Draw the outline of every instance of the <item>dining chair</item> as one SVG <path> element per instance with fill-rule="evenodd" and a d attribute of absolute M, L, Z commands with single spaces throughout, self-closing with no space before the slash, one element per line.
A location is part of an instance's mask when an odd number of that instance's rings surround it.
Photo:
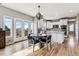
<path fill-rule="evenodd" d="M 51 35 L 46 35 L 48 36 L 41 36 L 39 41 L 42 43 L 46 44 L 47 49 L 48 51 L 48 43 L 50 43 L 50 49 L 51 47 Z"/>
<path fill-rule="evenodd" d="M 30 41 L 29 44 L 33 44 L 33 51 L 34 53 L 35 46 L 38 42 L 39 43 L 38 37 L 36 36 L 28 36 L 28 41 Z"/>

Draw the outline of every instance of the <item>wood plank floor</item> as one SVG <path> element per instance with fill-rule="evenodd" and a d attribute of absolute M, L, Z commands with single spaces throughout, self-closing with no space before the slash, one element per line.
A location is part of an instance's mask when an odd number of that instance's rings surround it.
<path fill-rule="evenodd" d="M 46 48 L 39 49 L 37 50 L 33 53 L 28 54 L 28 56 L 79 56 L 79 42 L 77 42 L 75 38 L 73 37 L 75 36 L 70 36 L 69 38 L 65 38 L 65 41 L 61 44 L 57 43 L 53 43 L 50 49 L 50 46 L 48 51 L 47 52 Z M 12 55 L 13 54 L 21 51 L 28 48 L 28 44 L 27 41 L 22 41 L 24 42 L 20 42 L 9 46 L 5 46 L 7 47 L 3 49 L 0 49 L 0 57 L 2 55 L 3 56 L 8 55 Z M 34 48 L 29 48 L 32 49 Z M 26 53 L 25 55 L 27 55 Z M 27 54 L 27 51 L 26 52 Z"/>
<path fill-rule="evenodd" d="M 5 47 L 6 48 L 0 49 L 0 56 L 9 56 L 17 52 L 25 49 L 29 47 L 28 46 L 27 40 L 24 41 L 16 43 L 13 44 Z"/>
<path fill-rule="evenodd" d="M 69 46 L 68 42 L 70 39 L 69 40 L 65 40 L 65 42 L 63 44 L 53 43 L 51 49 L 50 48 L 48 52 L 46 49 L 47 48 L 43 48 L 38 50 L 33 53 L 29 54 L 29 56 L 79 56 L 79 43 L 76 41 L 73 42 L 76 43 L 74 48 L 73 46 L 73 48 Z"/>

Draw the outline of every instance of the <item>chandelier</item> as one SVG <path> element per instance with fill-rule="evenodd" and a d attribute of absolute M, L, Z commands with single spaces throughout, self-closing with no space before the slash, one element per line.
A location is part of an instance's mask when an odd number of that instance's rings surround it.
<path fill-rule="evenodd" d="M 44 18 L 43 17 L 43 16 L 40 12 L 40 6 L 38 6 L 38 12 L 35 17 L 39 20 Z"/>

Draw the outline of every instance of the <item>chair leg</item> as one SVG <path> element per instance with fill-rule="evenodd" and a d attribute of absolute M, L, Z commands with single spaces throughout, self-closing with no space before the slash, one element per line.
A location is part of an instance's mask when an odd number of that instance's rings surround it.
<path fill-rule="evenodd" d="M 51 41 L 50 43 L 50 50 L 51 48 Z"/>
<path fill-rule="evenodd" d="M 33 43 L 33 53 L 35 48 L 34 40 Z"/>
<path fill-rule="evenodd" d="M 34 49 L 35 45 L 33 43 L 33 51 L 34 53 Z"/>
<path fill-rule="evenodd" d="M 34 56 L 34 51 L 35 45 L 33 40 L 33 42 L 33 54 Z"/>
<path fill-rule="evenodd" d="M 34 54 L 35 44 L 33 44 L 33 56 Z"/>
<path fill-rule="evenodd" d="M 52 48 L 51 45 L 52 45 L 51 42 L 51 38 L 50 41 L 50 49 Z"/>
<path fill-rule="evenodd" d="M 48 42 L 46 42 L 47 50 L 48 52 Z"/>

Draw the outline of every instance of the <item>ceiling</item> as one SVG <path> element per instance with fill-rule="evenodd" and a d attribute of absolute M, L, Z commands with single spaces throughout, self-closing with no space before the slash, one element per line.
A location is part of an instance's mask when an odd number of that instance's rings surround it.
<path fill-rule="evenodd" d="M 38 11 L 38 10 L 37 6 L 40 5 L 41 7 L 41 13 L 44 17 L 44 18 L 49 20 L 50 19 L 57 19 L 63 17 L 69 17 L 77 15 L 79 12 L 79 3 L 2 3 L 1 5 L 5 6 L 6 7 L 10 8 L 23 13 L 33 16 L 35 16 Z"/>

